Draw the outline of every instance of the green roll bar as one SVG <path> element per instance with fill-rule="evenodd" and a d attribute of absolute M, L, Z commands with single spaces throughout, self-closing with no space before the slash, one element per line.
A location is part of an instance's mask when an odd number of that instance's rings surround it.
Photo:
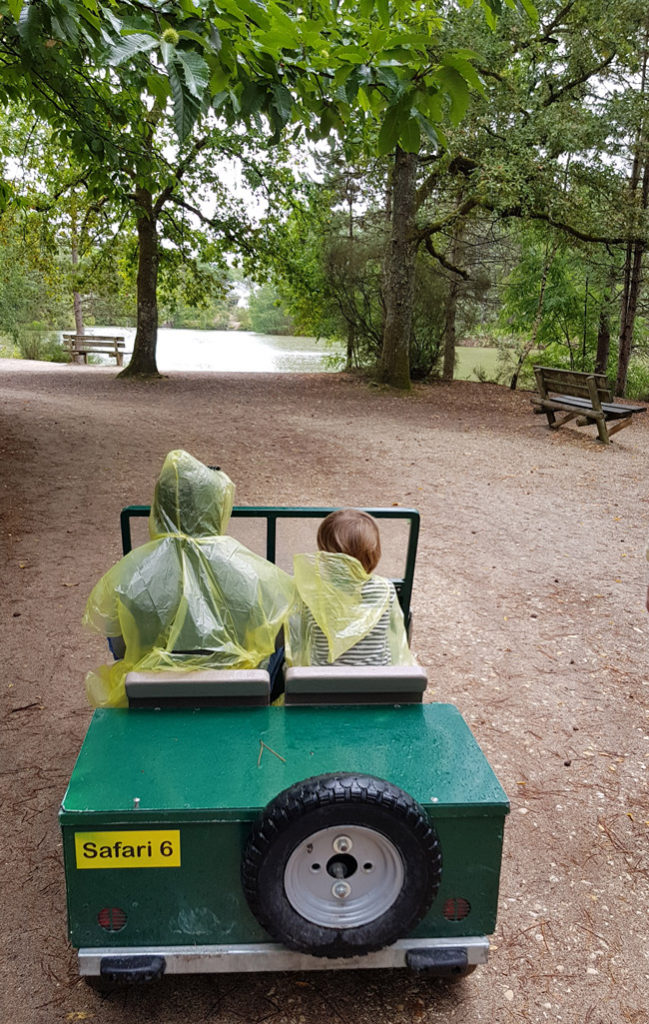
<path fill-rule="evenodd" d="M 420 522 L 419 511 L 412 509 L 389 507 L 391 508 L 369 508 L 363 509 L 378 520 L 404 520 L 409 523 L 408 540 L 404 576 L 392 580 L 397 591 L 406 622 L 409 618 Z M 277 551 L 277 520 L 282 519 L 322 519 L 337 508 L 331 507 L 246 506 L 234 506 L 232 513 L 232 518 L 251 518 L 264 519 L 266 523 L 266 558 L 275 564 Z M 127 554 L 132 548 L 131 519 L 149 517 L 150 505 L 132 505 L 121 509 L 120 520 L 123 553 Z"/>

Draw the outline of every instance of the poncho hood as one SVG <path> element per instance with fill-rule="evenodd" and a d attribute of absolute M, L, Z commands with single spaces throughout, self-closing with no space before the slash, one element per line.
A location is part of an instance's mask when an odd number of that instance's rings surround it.
<path fill-rule="evenodd" d="M 294 556 L 294 577 L 298 595 L 310 611 L 318 626 L 326 636 L 332 661 L 370 633 L 390 604 L 391 587 L 388 580 L 377 576 L 370 576 L 356 558 L 342 553 L 318 552 L 314 554 L 302 554 Z M 371 579 L 373 586 L 367 586 Z"/>
<path fill-rule="evenodd" d="M 219 470 L 212 470 L 183 450 L 174 450 L 167 455 L 156 484 L 149 520 L 149 532 L 152 540 L 171 534 L 183 534 L 196 538 L 221 535 L 226 532 L 233 507 L 235 486 L 227 474 Z"/>
<path fill-rule="evenodd" d="M 189 671 L 210 668 L 255 669 L 273 653 L 277 634 L 294 601 L 294 583 L 285 572 L 250 550 L 234 538 L 224 535 L 232 510 L 234 485 L 224 472 L 210 470 L 184 451 L 173 451 L 166 457 L 155 491 L 149 523 L 152 540 L 128 553 L 95 585 L 87 603 L 83 622 L 105 637 L 122 638 L 125 655 L 112 665 L 103 665 L 88 674 L 85 685 L 92 706 L 123 707 L 127 705 L 124 681 L 128 671 Z"/>

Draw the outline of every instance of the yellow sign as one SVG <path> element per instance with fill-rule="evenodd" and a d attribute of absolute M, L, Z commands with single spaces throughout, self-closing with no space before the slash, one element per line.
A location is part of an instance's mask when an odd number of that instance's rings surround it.
<path fill-rule="evenodd" d="M 181 863 L 180 830 L 150 830 L 142 831 L 85 832 L 75 834 L 76 863 L 77 869 L 136 868 L 154 868 L 179 867 Z"/>

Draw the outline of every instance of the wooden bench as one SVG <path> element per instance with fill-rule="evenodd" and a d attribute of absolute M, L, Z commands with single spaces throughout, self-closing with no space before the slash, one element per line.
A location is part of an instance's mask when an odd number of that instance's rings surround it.
<path fill-rule="evenodd" d="M 122 367 L 125 343 L 124 336 L 83 335 L 68 333 L 63 333 L 63 346 L 70 354 L 75 362 L 82 362 L 88 364 L 88 354 L 107 354 L 115 357 L 117 365 Z"/>
<path fill-rule="evenodd" d="M 557 429 L 574 418 L 579 427 L 594 422 L 597 427 L 599 438 L 603 443 L 608 444 L 612 435 L 630 424 L 634 414 L 646 411 L 646 406 L 630 406 L 613 402 L 607 378 L 604 374 L 578 372 L 535 365 L 534 370 L 539 394 L 532 399 L 535 413 L 546 413 L 550 428 Z M 558 411 L 564 411 L 565 415 L 558 420 L 554 414 Z M 612 427 L 606 425 L 614 420 Z"/>

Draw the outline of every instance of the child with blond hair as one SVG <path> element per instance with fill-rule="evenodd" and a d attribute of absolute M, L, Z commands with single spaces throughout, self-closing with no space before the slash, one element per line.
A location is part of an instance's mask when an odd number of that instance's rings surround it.
<path fill-rule="evenodd" d="M 318 552 L 294 556 L 294 578 L 298 596 L 297 606 L 290 616 L 286 633 L 286 663 L 290 666 L 348 665 L 357 666 L 410 665 L 416 663 L 409 649 L 403 616 L 392 581 L 373 573 L 382 555 L 378 525 L 371 515 L 358 509 L 348 508 L 331 513 L 320 524 L 317 537 Z"/>

